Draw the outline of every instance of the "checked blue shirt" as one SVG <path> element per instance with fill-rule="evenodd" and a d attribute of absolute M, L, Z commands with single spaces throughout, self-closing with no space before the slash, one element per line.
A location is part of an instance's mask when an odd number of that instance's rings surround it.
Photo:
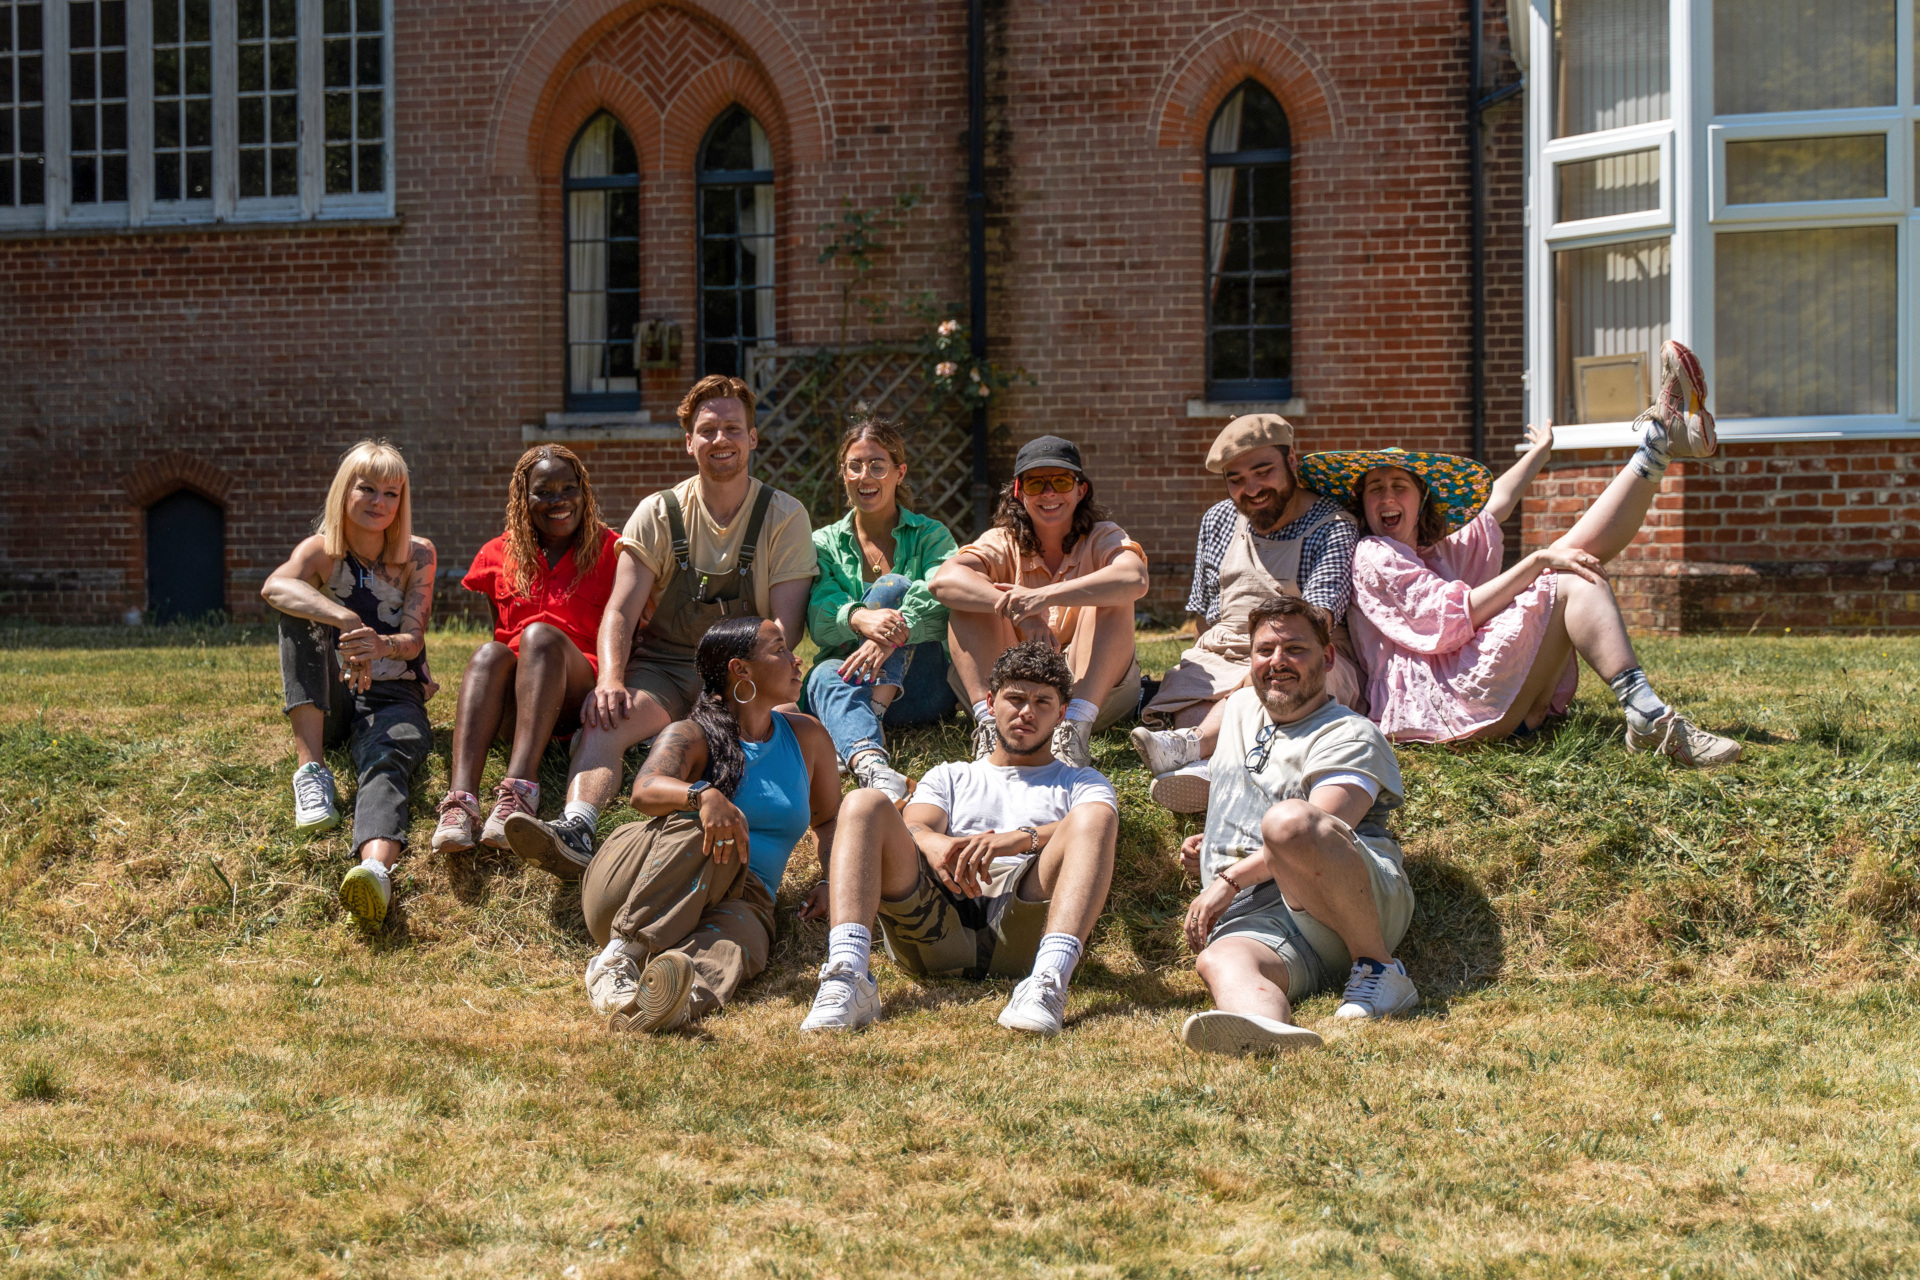
<path fill-rule="evenodd" d="M 1336 623 L 1343 620 L 1352 592 L 1352 561 L 1358 538 L 1357 529 L 1347 521 L 1334 519 L 1307 536 L 1301 548 L 1299 581 L 1303 598 L 1328 610 Z M 1221 500 L 1204 514 L 1198 537 L 1193 581 L 1187 611 L 1202 615 L 1210 625 L 1218 619 L 1220 607 L 1219 569 L 1232 538 L 1237 512 L 1230 500 Z M 1321 496 L 1303 516 L 1270 533 L 1254 532 L 1254 536 L 1280 541 L 1298 538 L 1313 522 L 1342 509 L 1335 503 Z"/>

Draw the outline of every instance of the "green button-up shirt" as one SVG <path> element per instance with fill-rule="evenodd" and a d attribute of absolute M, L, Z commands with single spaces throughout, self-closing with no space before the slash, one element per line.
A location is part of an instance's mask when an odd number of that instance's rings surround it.
<path fill-rule="evenodd" d="M 853 527 L 855 515 L 851 511 L 842 519 L 811 533 L 820 567 L 809 600 L 808 627 L 823 659 L 844 657 L 863 641 L 848 622 L 870 585 L 863 577 L 863 559 Z M 892 571 L 914 580 L 899 610 L 910 627 L 909 643 L 947 639 L 948 609 L 933 598 L 925 585 L 934 572 L 957 552 L 956 542 L 946 526 L 931 518 L 901 507 L 894 530 L 896 545 Z"/>

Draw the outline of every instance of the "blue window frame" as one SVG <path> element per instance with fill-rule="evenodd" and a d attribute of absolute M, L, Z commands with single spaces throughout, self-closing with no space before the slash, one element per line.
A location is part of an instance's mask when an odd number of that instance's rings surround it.
<path fill-rule="evenodd" d="M 698 314 L 698 373 L 745 377 L 746 349 L 774 341 L 774 170 L 770 146 L 764 129 L 751 114 L 736 105 L 723 112 L 710 129 L 700 151 L 698 169 L 700 294 Z"/>
<path fill-rule="evenodd" d="M 563 181 L 566 216 L 566 407 L 570 410 L 629 410 L 641 407 L 634 343 L 640 307 L 639 184 L 637 155 L 628 133 L 611 114 L 603 112 L 586 122 L 570 148 Z"/>
<path fill-rule="evenodd" d="M 1206 165 L 1207 394 L 1214 401 L 1283 401 L 1292 397 L 1290 130 L 1284 110 L 1270 92 L 1256 82 L 1247 81 L 1231 92 L 1216 113 L 1208 131 Z"/>

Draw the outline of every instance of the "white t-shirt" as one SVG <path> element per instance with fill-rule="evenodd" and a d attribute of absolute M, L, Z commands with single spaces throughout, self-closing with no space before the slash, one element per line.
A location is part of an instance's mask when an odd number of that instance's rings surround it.
<path fill-rule="evenodd" d="M 1099 771 L 1056 760 L 1040 767 L 998 766 L 982 761 L 949 762 L 936 765 L 922 777 L 908 804 L 927 804 L 947 814 L 949 835 L 960 836 L 1038 826 L 1062 820 L 1074 806 L 1091 801 L 1102 803 L 1118 811 L 1117 796 L 1110 782 Z"/>

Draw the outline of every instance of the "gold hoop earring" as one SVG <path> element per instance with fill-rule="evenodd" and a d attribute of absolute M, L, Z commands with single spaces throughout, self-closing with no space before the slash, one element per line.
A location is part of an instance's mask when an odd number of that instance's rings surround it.
<path fill-rule="evenodd" d="M 743 682 L 752 685 L 754 692 L 745 697 L 741 697 L 738 693 L 739 682 L 735 683 L 730 694 L 736 702 L 743 705 L 752 701 L 757 695 L 757 686 L 750 677 Z"/>

